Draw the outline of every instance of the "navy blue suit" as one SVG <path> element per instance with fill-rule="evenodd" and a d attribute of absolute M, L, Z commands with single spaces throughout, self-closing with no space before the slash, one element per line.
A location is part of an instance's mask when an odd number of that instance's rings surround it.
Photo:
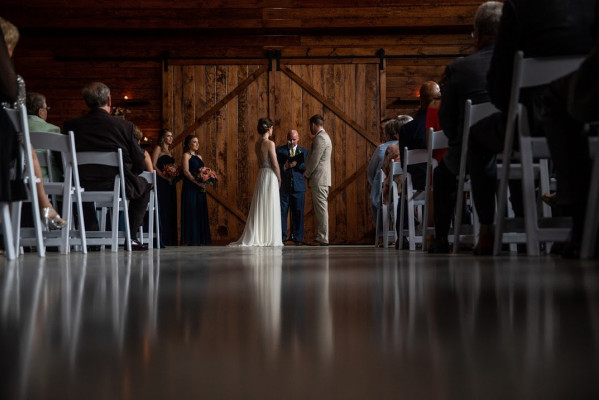
<path fill-rule="evenodd" d="M 299 146 L 296 147 L 296 155 L 300 152 L 304 154 L 304 162 L 286 170 L 285 171 L 284 164 L 291 154 L 288 145 L 284 145 L 276 148 L 276 153 L 281 175 L 280 197 L 282 237 L 283 241 L 287 240 L 287 217 L 289 210 L 291 213 L 290 239 L 296 241 L 302 241 L 304 236 L 304 210 L 306 185 L 303 174 L 306 169 L 305 162 L 308 155 L 308 150 Z"/>

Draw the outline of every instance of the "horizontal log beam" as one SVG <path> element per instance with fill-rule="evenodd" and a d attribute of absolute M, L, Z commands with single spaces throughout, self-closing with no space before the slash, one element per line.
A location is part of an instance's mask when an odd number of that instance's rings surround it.
<path fill-rule="evenodd" d="M 22 29 L 57 29 L 142 30 L 196 30 L 265 29 L 303 29 L 307 28 L 326 29 L 365 28 L 369 29 L 378 28 L 471 26 L 478 3 L 472 2 L 449 1 L 424 3 L 404 2 L 394 5 L 382 1 L 373 3 L 361 2 L 359 7 L 344 3 L 320 3 L 309 7 L 298 1 L 289 0 L 273 6 L 264 2 L 250 2 L 234 1 L 212 7 L 201 6 L 164 0 L 144 3 L 142 8 L 137 2 L 92 2 L 77 0 L 66 3 L 57 2 L 50 7 L 47 2 L 4 0 L 0 9 L 2 15 Z"/>

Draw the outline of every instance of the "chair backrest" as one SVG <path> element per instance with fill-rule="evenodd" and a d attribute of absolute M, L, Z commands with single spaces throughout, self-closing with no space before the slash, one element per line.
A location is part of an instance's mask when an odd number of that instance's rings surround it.
<path fill-rule="evenodd" d="M 26 126 L 28 128 L 27 117 L 27 113 L 24 105 L 20 105 L 16 108 L 4 107 L 6 113 L 13 124 L 17 132 L 23 132 Z"/>
<path fill-rule="evenodd" d="M 77 165 L 88 165 L 90 164 L 103 166 L 118 167 L 118 177 L 120 177 L 121 197 L 126 198 L 125 184 L 124 165 L 122 155 L 122 149 L 118 148 L 116 152 L 77 152 L 75 156 L 77 161 Z"/>
<path fill-rule="evenodd" d="M 391 161 L 391 164 L 390 173 L 392 176 L 402 174 L 403 172 L 401 165 L 401 162 L 399 162 Z"/>
<path fill-rule="evenodd" d="M 560 56 L 536 58 L 534 57 L 524 58 L 522 50 L 515 53 L 514 69 L 514 73 L 512 81 L 512 91 L 519 89 L 543 85 L 577 70 L 584 59 L 585 55 Z"/>
<path fill-rule="evenodd" d="M 118 152 L 77 152 L 78 165 L 86 165 L 91 164 L 108 166 L 117 167 L 119 166 L 119 156 L 121 153 L 121 149 L 118 149 Z"/>
<path fill-rule="evenodd" d="M 155 179 L 156 178 L 154 178 L 156 174 L 155 171 L 151 172 L 145 171 L 143 171 L 139 176 L 143 178 L 150 184 L 156 184 Z"/>
<path fill-rule="evenodd" d="M 434 131 L 432 127 L 429 130 L 429 140 L 428 147 L 430 151 L 435 150 L 448 148 L 449 144 L 448 143 L 448 139 L 443 130 Z"/>
<path fill-rule="evenodd" d="M 34 148 L 39 149 L 61 152 L 66 152 L 70 153 L 71 151 L 70 143 L 69 139 L 69 135 L 72 135 L 72 132 L 66 135 L 61 133 L 36 131 L 31 131 L 30 134 L 32 144 Z"/>
<path fill-rule="evenodd" d="M 29 150 L 31 148 L 31 144 L 27 116 L 27 112 L 26 108 L 24 104 L 20 104 L 15 108 L 10 108 L 4 107 L 6 113 L 13 124 L 17 132 L 21 134 L 23 138 L 23 148 L 28 150 L 25 152 L 24 161 L 31 165 L 31 174 L 33 177 L 33 169 L 31 156 Z"/>
<path fill-rule="evenodd" d="M 473 124 L 478 122 L 482 119 L 486 117 L 499 111 L 491 102 L 487 102 L 476 104 L 472 104 L 472 99 L 467 99 L 465 106 L 464 128 L 468 133 Z"/>
<path fill-rule="evenodd" d="M 428 157 L 428 149 L 415 149 L 409 150 L 406 146 L 404 149 L 404 156 L 405 158 L 403 164 L 406 168 L 411 165 L 427 163 Z"/>
<path fill-rule="evenodd" d="M 428 139 L 427 148 L 428 146 L 427 171 L 436 168 L 437 164 L 437 160 L 433 158 L 433 151 L 436 150 L 445 149 L 449 146 L 447 137 L 442 130 L 436 131 L 431 127 L 428 131 Z M 427 180 L 427 185 L 430 183 L 428 178 Z"/>
<path fill-rule="evenodd" d="M 509 140 L 510 151 L 513 139 L 514 123 L 520 114 L 520 124 L 529 123 L 526 114 L 526 109 L 520 105 L 520 89 L 538 86 L 547 84 L 578 69 L 585 57 L 584 55 L 562 56 L 536 58 L 534 57 L 524 58 L 523 51 L 518 51 L 514 56 L 514 62 L 509 105 L 507 117 L 506 135 L 505 144 Z M 527 134 L 528 129 L 520 129 L 520 133 Z"/>

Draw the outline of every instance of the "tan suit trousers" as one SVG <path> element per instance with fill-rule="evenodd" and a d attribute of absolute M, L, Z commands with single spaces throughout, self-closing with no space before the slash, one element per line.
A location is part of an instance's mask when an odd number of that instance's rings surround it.
<path fill-rule="evenodd" d="M 328 226 L 328 204 L 329 186 L 315 186 L 311 188 L 312 201 L 315 214 L 315 219 L 317 227 L 317 232 L 316 241 L 329 244 L 329 239 L 328 235 L 329 231 Z"/>

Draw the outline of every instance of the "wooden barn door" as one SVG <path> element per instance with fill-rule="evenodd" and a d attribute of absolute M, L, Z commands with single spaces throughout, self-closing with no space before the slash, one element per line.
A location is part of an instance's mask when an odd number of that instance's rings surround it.
<path fill-rule="evenodd" d="M 251 201 L 257 170 L 257 161 L 253 149 L 258 118 L 269 116 L 275 123 L 273 139 L 278 146 L 286 143 L 287 131 L 295 128 L 300 134 L 300 145 L 309 149 L 311 142 L 308 120 L 312 114 L 323 114 L 326 128 L 333 143 L 332 170 L 332 185 L 329 200 L 329 236 L 332 244 L 371 243 L 374 227 L 372 220 L 366 171 L 369 159 L 378 141 L 378 123 L 380 119 L 381 77 L 378 61 L 370 63 L 335 62 L 319 63 L 272 61 L 258 60 L 253 63 L 191 65 L 187 63 L 170 60 L 163 74 L 163 115 L 165 126 L 170 127 L 175 135 L 175 159 L 182 160 L 182 143 L 185 135 L 194 134 L 199 138 L 201 154 L 206 165 L 216 169 L 219 176 L 218 187 L 208 189 L 210 222 L 214 244 L 224 244 L 237 239 L 242 232 Z M 306 240 L 312 240 L 315 232 L 310 190 L 306 196 L 305 220 Z"/>

